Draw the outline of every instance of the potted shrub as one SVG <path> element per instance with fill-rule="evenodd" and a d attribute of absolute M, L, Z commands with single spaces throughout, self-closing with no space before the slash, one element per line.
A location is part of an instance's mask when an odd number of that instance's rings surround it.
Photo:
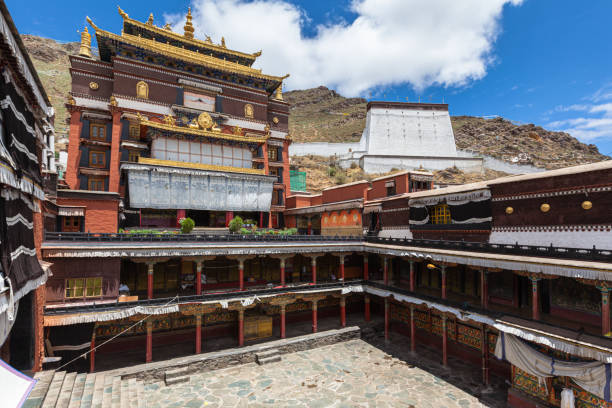
<path fill-rule="evenodd" d="M 195 226 L 195 222 L 190 218 L 180 218 L 179 222 L 181 233 L 186 234 L 190 233 L 193 229 Z"/>

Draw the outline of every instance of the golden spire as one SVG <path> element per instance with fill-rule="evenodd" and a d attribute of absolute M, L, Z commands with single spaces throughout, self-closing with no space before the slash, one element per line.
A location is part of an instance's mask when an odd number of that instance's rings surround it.
<path fill-rule="evenodd" d="M 186 38 L 193 39 L 194 37 L 194 28 L 192 24 L 192 20 L 191 9 L 189 6 L 188 11 L 186 18 L 186 22 L 184 28 L 184 35 Z"/>
<path fill-rule="evenodd" d="M 153 13 L 150 13 L 150 15 L 146 23 L 148 25 L 153 25 L 154 19 Z"/>
<path fill-rule="evenodd" d="M 81 43 L 79 53 L 79 55 L 84 57 L 91 58 L 92 58 L 91 47 L 91 36 L 88 31 L 87 27 L 85 27 L 83 31 L 81 33 Z"/>
<path fill-rule="evenodd" d="M 282 90 L 282 81 L 281 83 L 276 89 L 275 99 L 283 101 Z"/>
<path fill-rule="evenodd" d="M 223 36 L 221 39 L 221 47 L 226 48 L 225 38 Z"/>
<path fill-rule="evenodd" d="M 119 14 L 125 19 L 129 18 L 128 14 L 119 7 L 121 6 L 117 6 L 118 8 Z"/>

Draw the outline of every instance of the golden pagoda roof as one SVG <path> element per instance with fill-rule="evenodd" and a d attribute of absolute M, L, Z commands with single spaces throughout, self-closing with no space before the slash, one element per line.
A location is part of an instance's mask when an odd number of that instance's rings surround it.
<path fill-rule="evenodd" d="M 185 43 L 219 52 L 233 55 L 250 60 L 251 64 L 261 55 L 261 51 L 254 53 L 245 53 L 229 49 L 225 47 L 224 42 L 219 45 L 214 44 L 208 39 L 204 41 L 194 38 L 190 38 L 172 31 L 168 28 L 157 27 L 151 23 L 144 23 L 130 18 L 129 15 L 118 6 L 118 10 L 124 21 L 143 29 L 163 35 Z"/>
<path fill-rule="evenodd" d="M 223 60 L 218 58 L 174 46 L 149 39 L 124 33 L 118 35 L 102 29 L 95 25 L 91 19 L 87 16 L 87 20 L 95 31 L 96 35 L 125 43 L 173 58 L 200 65 L 206 66 L 223 71 L 274 81 L 281 82 L 290 75 L 288 74 L 282 77 L 263 74 L 260 69 L 257 69 L 237 63 Z"/>

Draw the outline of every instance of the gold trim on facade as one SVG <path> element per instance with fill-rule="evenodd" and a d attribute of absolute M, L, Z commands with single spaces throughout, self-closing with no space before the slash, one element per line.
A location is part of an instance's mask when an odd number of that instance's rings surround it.
<path fill-rule="evenodd" d="M 261 54 L 261 51 L 250 54 L 232 50 L 226 48 L 222 45 L 217 45 L 193 38 L 193 39 L 188 38 L 178 33 L 152 25 L 148 25 L 139 21 L 130 18 L 126 12 L 124 12 L 118 5 L 118 10 L 123 19 L 141 28 L 161 34 L 165 36 L 173 38 L 177 40 L 197 46 L 206 48 L 212 50 L 225 53 L 252 60 L 253 63 Z"/>
<path fill-rule="evenodd" d="M 265 175 L 265 171 L 262 169 L 242 168 L 230 166 L 211 165 L 205 164 L 186 162 L 156 159 L 139 157 L 138 162 L 140 164 L 155 165 L 171 167 L 190 168 L 190 169 L 205 170 L 225 172 L 240 173 L 260 175 Z"/>
<path fill-rule="evenodd" d="M 161 123 L 147 120 L 142 117 L 140 119 L 140 124 L 145 126 L 167 131 L 215 138 L 218 139 L 249 143 L 266 143 L 266 137 L 250 137 L 234 134 L 229 134 L 201 129 L 182 126 L 171 125 L 169 121 L 166 123 Z"/>

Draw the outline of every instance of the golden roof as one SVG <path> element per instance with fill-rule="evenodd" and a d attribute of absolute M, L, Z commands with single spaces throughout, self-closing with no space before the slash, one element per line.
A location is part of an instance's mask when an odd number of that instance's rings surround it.
<path fill-rule="evenodd" d="M 265 175 L 265 169 L 260 169 L 244 168 L 229 166 L 214 165 L 197 163 L 176 161 L 155 159 L 150 158 L 138 157 L 138 163 L 141 164 L 154 165 L 194 169 L 201 170 L 207 170 L 225 172 L 243 173 L 248 174 Z"/>
<path fill-rule="evenodd" d="M 161 28 L 151 24 L 148 24 L 129 18 L 128 14 L 118 6 L 118 10 L 123 19 L 134 25 L 147 30 L 159 33 L 160 34 L 183 42 L 215 51 L 230 54 L 239 57 L 251 60 L 251 64 L 258 57 L 261 55 L 261 51 L 250 54 L 232 50 L 225 47 L 224 42 L 220 45 L 213 44 L 210 40 L 205 41 L 199 40 L 193 37 L 193 32 L 191 32 L 191 36 L 185 36 L 174 32 L 166 28 Z"/>
<path fill-rule="evenodd" d="M 211 68 L 257 78 L 281 82 L 290 75 L 288 74 L 282 77 L 262 74 L 261 69 L 257 69 L 237 63 L 223 60 L 218 58 L 166 44 L 149 39 L 124 33 L 120 36 L 110 32 L 101 29 L 95 25 L 91 19 L 87 16 L 87 20 L 94 29 L 97 35 L 117 41 L 125 42 L 132 45 L 173 58 L 200 65 L 211 67 Z"/>

